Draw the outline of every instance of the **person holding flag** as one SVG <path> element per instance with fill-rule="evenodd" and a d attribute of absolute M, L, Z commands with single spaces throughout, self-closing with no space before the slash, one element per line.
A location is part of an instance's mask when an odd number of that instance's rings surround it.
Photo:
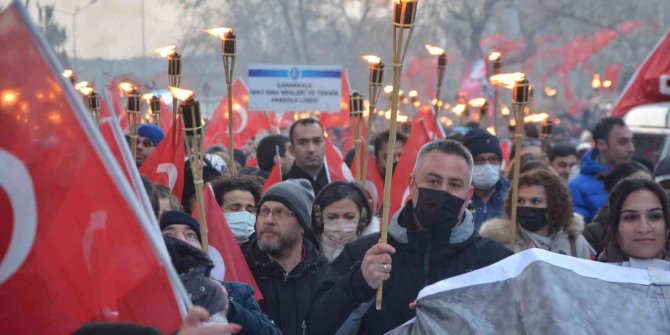
<path fill-rule="evenodd" d="M 214 266 L 212 260 L 202 250 L 200 231 L 200 226 L 197 221 L 184 212 L 174 211 L 164 213 L 159 226 L 165 238 L 172 261 L 194 304 L 207 308 L 211 315 L 222 311 L 229 322 L 238 324 L 243 328 L 239 334 L 257 334 L 276 335 L 281 333 L 275 324 L 270 321 L 266 315 L 262 313 L 254 296 L 253 288 L 245 283 L 237 282 L 217 281 L 209 277 L 209 273 Z"/>

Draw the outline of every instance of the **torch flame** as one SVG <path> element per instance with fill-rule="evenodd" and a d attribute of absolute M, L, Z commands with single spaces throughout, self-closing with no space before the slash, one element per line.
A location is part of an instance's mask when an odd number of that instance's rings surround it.
<path fill-rule="evenodd" d="M 154 94 L 152 93 L 147 93 L 142 95 L 142 99 L 148 102 L 153 98 Z"/>
<path fill-rule="evenodd" d="M 135 92 L 136 90 L 135 86 L 132 83 L 128 82 L 123 82 L 119 84 L 118 88 L 128 94 Z"/>
<path fill-rule="evenodd" d="M 176 53 L 176 46 L 172 45 L 170 46 L 169 46 L 158 48 L 152 51 L 153 55 L 157 55 L 163 58 L 167 57 Z"/>
<path fill-rule="evenodd" d="M 80 91 L 84 88 L 87 87 L 89 87 L 89 82 L 87 81 L 83 81 L 76 83 L 74 87 L 75 90 Z"/>
<path fill-rule="evenodd" d="M 93 88 L 86 86 L 87 87 L 82 87 L 79 91 L 84 95 L 88 96 L 89 95 L 93 92 Z"/>
<path fill-rule="evenodd" d="M 387 94 L 391 94 L 393 90 L 393 86 L 392 85 L 388 85 L 384 87 L 384 92 Z"/>
<path fill-rule="evenodd" d="M 452 109 L 453 112 L 459 116 L 464 112 L 466 108 L 465 104 L 456 104 Z"/>
<path fill-rule="evenodd" d="M 225 35 L 230 31 L 232 31 L 232 28 L 222 27 L 215 27 L 209 29 L 203 30 L 203 31 L 208 33 L 213 36 L 215 36 L 221 39 L 225 39 Z"/>
<path fill-rule="evenodd" d="M 425 47 L 430 54 L 430 55 L 435 56 L 437 56 L 445 54 L 445 50 L 442 48 L 435 46 L 429 45 L 431 44 L 426 44 Z"/>
<path fill-rule="evenodd" d="M 194 95 L 193 91 L 177 88 L 178 87 L 169 86 L 169 89 L 172 95 L 181 101 L 184 101 L 188 99 Z"/>
<path fill-rule="evenodd" d="M 529 115 L 524 117 L 524 123 L 538 123 L 542 122 L 548 118 L 550 116 L 546 113 L 538 113 L 540 114 L 535 114 Z"/>
<path fill-rule="evenodd" d="M 72 77 L 74 74 L 73 70 L 69 69 L 65 69 L 62 74 L 64 77 L 68 78 L 72 78 Z"/>
<path fill-rule="evenodd" d="M 415 90 L 411 90 L 408 94 L 410 98 L 414 98 L 418 96 L 418 92 Z"/>
<path fill-rule="evenodd" d="M 378 64 L 381 62 L 381 58 L 375 55 L 365 55 L 361 57 L 363 58 L 362 59 L 366 61 L 370 64 Z"/>
<path fill-rule="evenodd" d="M 593 73 L 592 84 L 592 88 L 596 89 L 601 87 L 602 85 L 600 77 L 600 74 L 596 73 L 594 75 Z"/>
<path fill-rule="evenodd" d="M 490 77 L 491 84 L 495 86 L 504 87 L 504 88 L 513 89 L 517 81 L 521 81 L 525 79 L 525 74 L 518 72 L 516 73 L 511 73 L 501 74 L 495 75 Z"/>
<path fill-rule="evenodd" d="M 545 94 L 549 97 L 553 97 L 556 96 L 557 92 L 557 90 L 552 88 L 553 87 L 547 86 L 544 90 Z"/>
<path fill-rule="evenodd" d="M 508 116 L 510 114 L 510 110 L 508 106 L 504 104 L 503 104 L 501 108 L 501 114 L 504 116 Z"/>
<path fill-rule="evenodd" d="M 605 88 L 610 88 L 612 85 L 612 81 L 610 80 L 606 80 L 602 82 L 602 87 Z"/>
<path fill-rule="evenodd" d="M 495 51 L 491 53 L 488 58 L 490 62 L 491 61 L 496 61 L 500 59 L 501 57 L 501 53 L 497 51 Z"/>
<path fill-rule="evenodd" d="M 468 101 L 468 104 L 473 107 L 477 107 L 478 108 L 484 106 L 485 102 L 486 104 L 486 99 L 482 97 L 478 97 L 480 98 L 475 98 Z"/>

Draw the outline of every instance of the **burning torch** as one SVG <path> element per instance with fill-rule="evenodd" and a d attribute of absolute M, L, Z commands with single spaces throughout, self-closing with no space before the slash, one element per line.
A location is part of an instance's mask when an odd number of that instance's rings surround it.
<path fill-rule="evenodd" d="M 124 82 L 119 84 L 119 88 L 124 92 L 127 97 L 127 113 L 129 124 L 129 132 L 131 144 L 131 150 L 133 158 L 136 159 L 137 147 L 138 128 L 140 120 L 140 105 L 141 99 L 140 94 L 136 86 L 129 82 Z"/>

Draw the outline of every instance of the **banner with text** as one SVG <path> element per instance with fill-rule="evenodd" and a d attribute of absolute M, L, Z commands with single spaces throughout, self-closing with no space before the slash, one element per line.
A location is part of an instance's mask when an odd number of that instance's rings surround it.
<path fill-rule="evenodd" d="M 250 65 L 248 71 L 249 111 L 273 111 L 277 113 L 292 112 L 340 112 L 340 102 L 342 70 L 341 66 L 311 66 L 289 65 Z"/>

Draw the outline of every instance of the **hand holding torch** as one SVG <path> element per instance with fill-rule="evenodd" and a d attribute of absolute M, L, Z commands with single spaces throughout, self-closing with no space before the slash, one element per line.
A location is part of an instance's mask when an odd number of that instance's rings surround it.
<path fill-rule="evenodd" d="M 400 81 L 400 77 L 405 56 L 413 33 L 418 0 L 394 0 L 393 25 L 393 88 L 391 96 L 391 114 L 389 131 L 388 152 L 386 166 L 384 186 L 383 211 L 381 229 L 381 243 L 387 243 L 388 235 L 388 226 L 390 215 L 390 195 L 393 167 L 394 153 L 396 138 Z M 383 291 L 383 284 L 377 289 L 376 304 L 376 309 L 381 311 Z M 407 31 L 407 39 L 404 38 L 405 31 Z"/>

